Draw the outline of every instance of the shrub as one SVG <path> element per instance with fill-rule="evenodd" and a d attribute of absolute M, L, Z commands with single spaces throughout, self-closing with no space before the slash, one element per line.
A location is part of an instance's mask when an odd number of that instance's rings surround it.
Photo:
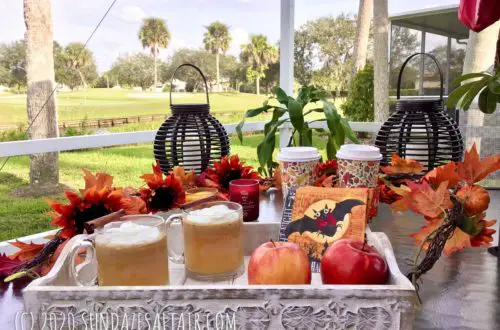
<path fill-rule="evenodd" d="M 93 133 L 92 130 L 89 129 L 82 125 L 82 127 L 77 128 L 71 127 L 65 128 L 62 135 L 67 137 L 76 136 L 86 135 L 90 135 Z"/>
<path fill-rule="evenodd" d="M 17 128 L 14 129 L 10 129 L 0 132 L 0 142 L 16 141 L 21 140 L 27 140 L 28 138 L 28 134 L 27 134 L 25 125 L 19 124 Z"/>
<path fill-rule="evenodd" d="M 349 93 L 345 101 L 341 106 L 343 113 L 349 120 L 366 122 L 367 121 L 374 121 L 374 86 L 373 82 L 374 78 L 373 66 L 371 64 L 367 64 L 364 69 L 358 72 L 353 78 L 350 87 Z"/>
<path fill-rule="evenodd" d="M 27 86 L 21 85 L 16 85 L 18 86 L 14 88 L 10 88 L 9 91 L 15 94 L 26 94 L 27 92 Z"/>
<path fill-rule="evenodd" d="M 75 129 L 77 128 L 69 127 L 64 130 L 64 136 L 77 136 L 82 134 L 79 134 L 79 130 Z"/>

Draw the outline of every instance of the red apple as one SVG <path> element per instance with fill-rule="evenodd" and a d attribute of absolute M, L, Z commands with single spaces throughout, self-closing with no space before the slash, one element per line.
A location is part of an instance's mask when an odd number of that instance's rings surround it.
<path fill-rule="evenodd" d="M 321 261 L 320 269 L 323 284 L 385 284 L 388 278 L 389 273 L 387 264 L 384 259 L 375 248 L 362 242 L 349 239 L 341 239 L 329 246 L 323 255 Z"/>
<path fill-rule="evenodd" d="M 305 253 L 298 245 L 290 242 L 275 242 L 271 241 L 262 244 L 254 251 L 250 259 L 248 267 L 248 284 L 311 284 L 311 270 L 308 256 Z"/>

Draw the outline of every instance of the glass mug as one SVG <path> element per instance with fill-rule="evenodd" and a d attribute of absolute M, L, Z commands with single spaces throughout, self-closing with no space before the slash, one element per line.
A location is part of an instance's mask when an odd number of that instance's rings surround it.
<path fill-rule="evenodd" d="M 182 224 L 184 247 L 184 260 L 186 275 L 191 278 L 198 280 L 218 281 L 235 277 L 242 274 L 244 266 L 243 237 L 243 214 L 241 205 L 231 202 L 216 201 L 201 204 L 185 210 L 181 213 L 172 215 L 167 219 L 167 226 L 177 222 Z"/>
<path fill-rule="evenodd" d="M 120 221 L 112 222 L 99 229 L 87 239 L 77 243 L 70 252 L 71 261 L 70 266 L 70 275 L 76 282 L 80 286 L 94 285 L 97 278 L 100 286 L 125 286 L 136 285 L 140 286 L 155 285 L 169 285 L 169 279 L 167 237 L 166 232 L 168 227 L 163 218 L 153 215 L 133 215 L 122 217 Z M 75 262 L 80 248 L 86 248 L 86 259 L 83 264 L 76 266 Z M 96 264 L 97 272 L 90 274 L 84 271 L 84 266 L 88 264 Z"/>

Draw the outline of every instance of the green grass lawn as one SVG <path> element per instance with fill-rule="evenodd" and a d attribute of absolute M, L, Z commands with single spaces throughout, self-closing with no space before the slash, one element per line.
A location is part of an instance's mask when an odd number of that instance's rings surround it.
<path fill-rule="evenodd" d="M 158 94 L 145 92 L 134 92 L 128 89 L 88 89 L 84 91 L 72 92 L 62 92 L 57 95 L 57 107 L 60 120 L 80 120 L 86 118 L 90 119 L 132 116 L 136 115 L 159 114 L 170 113 L 168 95 L 162 94 L 158 98 Z M 250 108 L 260 106 L 266 97 L 265 95 L 260 95 L 240 93 L 215 93 L 210 95 L 211 110 L 215 113 L 223 111 L 240 113 Z M 0 123 L 27 123 L 26 104 L 26 95 L 20 95 L 0 94 Z M 173 99 L 173 103 L 205 103 L 205 95 L 200 93 L 194 94 L 189 93 L 185 95 L 180 93 L 178 98 Z M 138 94 L 144 97 L 131 97 Z"/>
<path fill-rule="evenodd" d="M 170 113 L 168 95 L 145 92 L 134 92 L 128 89 L 103 89 L 88 89 L 84 91 L 72 92 L 62 92 L 57 95 L 57 105 L 59 120 L 75 120 L 126 117 L 141 115 Z M 230 123 L 239 122 L 244 112 L 252 108 L 260 107 L 267 96 L 243 93 L 211 93 L 210 98 L 211 112 L 223 123 Z M 27 124 L 26 101 L 26 95 L 4 93 L 0 95 L 0 124 Z M 173 103 L 205 103 L 205 94 L 199 93 L 195 94 L 191 93 L 186 94 L 180 93 L 173 99 Z M 111 130 L 116 131 L 125 131 L 157 128 L 161 122 L 131 124 Z M 263 114 L 249 120 L 251 121 L 263 120 L 270 116 Z M 316 118 L 318 113 L 310 114 L 310 118 Z M 309 105 L 308 107 L 318 107 L 318 105 Z M 336 102 L 337 109 L 341 103 Z M 132 97 L 138 95 L 143 97 Z"/>

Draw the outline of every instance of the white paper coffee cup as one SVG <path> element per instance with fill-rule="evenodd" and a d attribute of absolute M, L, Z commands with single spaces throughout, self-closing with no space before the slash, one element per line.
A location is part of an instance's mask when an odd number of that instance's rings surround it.
<path fill-rule="evenodd" d="M 338 165 L 339 183 L 341 187 L 345 187 L 354 188 L 358 187 L 373 188 L 377 186 L 377 182 L 379 170 L 380 162 L 382 158 L 379 148 L 373 146 L 365 145 L 345 144 L 337 152 L 336 156 L 338 161 Z"/>
<path fill-rule="evenodd" d="M 277 157 L 280 165 L 282 190 L 284 198 L 286 197 L 289 189 L 307 185 L 314 185 L 317 178 L 317 166 L 321 156 L 317 149 L 313 147 L 285 147 L 287 148 L 282 148 Z"/>

